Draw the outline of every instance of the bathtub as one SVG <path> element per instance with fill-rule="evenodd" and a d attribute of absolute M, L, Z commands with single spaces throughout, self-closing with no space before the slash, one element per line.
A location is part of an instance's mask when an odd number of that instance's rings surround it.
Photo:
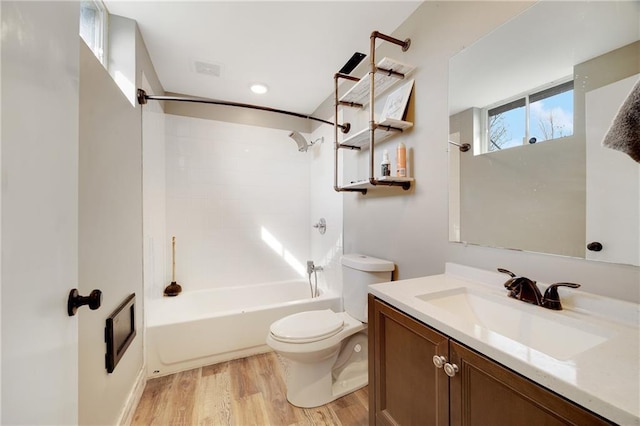
<path fill-rule="evenodd" d="M 175 297 L 167 297 L 146 301 L 146 344 L 148 377 L 155 377 L 270 351 L 265 342 L 271 323 L 287 315 L 307 310 L 326 309 L 341 310 L 341 299 L 339 295 L 321 291 L 320 297 L 311 299 L 308 281 L 287 281 L 241 287 L 230 287 L 199 291 L 186 291 Z"/>

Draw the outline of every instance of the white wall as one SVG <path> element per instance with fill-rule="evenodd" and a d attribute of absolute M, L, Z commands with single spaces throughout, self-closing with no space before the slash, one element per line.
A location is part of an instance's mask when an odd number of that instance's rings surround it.
<path fill-rule="evenodd" d="M 167 256 L 166 269 L 170 277 L 171 258 L 170 238 L 176 236 L 176 279 L 185 291 L 305 278 L 305 266 L 310 254 L 309 233 L 310 198 L 309 193 L 309 154 L 300 153 L 287 131 L 180 116 L 167 115 L 166 128 L 166 182 L 167 186 L 166 241 Z M 149 297 L 161 297 L 156 292 Z"/>
<path fill-rule="evenodd" d="M 379 188 L 363 196 L 355 193 L 344 195 L 345 252 L 359 252 L 392 261 L 397 265 L 396 277 L 400 279 L 442 273 L 444 269 L 448 236 L 448 93 L 448 60 L 462 44 L 463 35 L 470 36 L 469 43 L 525 7 L 521 4 L 509 2 L 494 3 L 490 2 L 424 2 L 401 26 L 394 34 L 399 39 L 411 38 L 411 47 L 405 54 L 397 45 L 382 42 L 376 53 L 377 59 L 387 56 L 418 67 L 410 77 L 415 80 L 413 95 L 413 128 L 397 137 L 376 145 L 375 166 L 379 165 L 383 150 L 387 149 L 394 165 L 397 144 L 401 141 L 406 145 L 409 174 L 416 180 L 410 190 Z M 345 153 L 345 169 L 360 169 L 360 178 L 368 172 L 368 151 L 360 153 Z M 367 57 L 367 64 L 359 66 L 353 74 L 362 75 L 368 62 Z M 370 35 L 362 34 L 364 40 Z"/>
<path fill-rule="evenodd" d="M 310 177 L 309 181 L 310 195 L 310 216 L 308 222 L 309 226 L 311 250 L 310 260 L 323 268 L 323 272 L 318 272 L 318 280 L 319 286 L 324 286 L 338 293 L 342 292 L 342 281 L 340 257 L 343 253 L 343 222 L 342 218 L 343 204 L 343 195 L 333 190 L 334 174 L 334 156 L 333 127 L 321 125 L 312 133 L 311 139 L 324 138 L 322 143 L 317 143 L 305 154 L 310 157 Z M 325 234 L 320 234 L 317 229 L 313 228 L 313 224 L 318 223 L 320 218 L 325 218 L 327 225 Z"/>
<path fill-rule="evenodd" d="M 2 260 L 2 256 L 0 256 L 0 331 L 2 328 Z M 0 194 L 0 243 L 2 240 L 2 197 Z M 0 99 L 2 99 L 2 56 L 0 53 Z M 0 421 L 2 418 L 2 386 L 0 386 Z M 2 145 L 0 142 L 0 178 L 2 175 Z M 1 108 L 0 111 L 0 136 L 2 133 L 2 129 Z M 2 383 L 2 373 L 1 362 L 0 363 L 0 383 Z M 2 21 L 2 7 L 0 7 L 0 24 Z M 2 340 L 0 337 L 0 354 L 2 354 Z M 1 248 L 1 242 L 0 245 Z M 0 360 L 1 361 L 1 355 Z"/>
<path fill-rule="evenodd" d="M 137 25 L 135 21 L 130 19 L 114 15 L 109 15 L 108 45 L 109 49 L 108 62 L 108 70 L 113 79 L 132 105 L 136 105 L 137 86 L 136 85 L 136 39 L 135 34 L 137 30 Z"/>
<path fill-rule="evenodd" d="M 389 56 L 418 66 L 415 75 L 415 127 L 401 139 L 413 153 L 413 176 L 416 180 L 413 189 L 407 193 L 377 196 L 346 194 L 344 200 L 345 252 L 360 251 L 397 262 L 399 279 L 443 273 L 446 260 L 492 270 L 500 266 L 543 282 L 570 281 L 582 283 L 584 290 L 639 302 L 639 268 L 593 262 L 571 258 L 468 246 L 448 242 L 448 122 L 448 62 L 450 57 L 525 9 L 532 2 L 424 2 L 394 34 L 399 39 L 412 38 L 410 51 L 403 53 L 395 46 L 384 44 L 379 48 L 378 57 Z M 389 143 L 391 153 L 397 140 Z M 381 145 L 376 152 L 385 148 Z"/>
<path fill-rule="evenodd" d="M 78 283 L 78 85 L 79 7 L 75 2 L 4 2 L 0 3 L 2 15 L 1 55 L 2 59 L 1 139 L 2 161 L 2 238 L 1 242 L 2 282 L 2 355 L 2 424 L 78 424 L 78 360 L 77 317 L 69 317 L 66 311 L 67 296 Z"/>

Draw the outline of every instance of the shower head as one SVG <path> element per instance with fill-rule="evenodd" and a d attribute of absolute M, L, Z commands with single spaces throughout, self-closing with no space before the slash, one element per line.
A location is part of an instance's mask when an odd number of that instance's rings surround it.
<path fill-rule="evenodd" d="M 298 149 L 301 152 L 306 152 L 309 146 L 310 146 L 307 142 L 305 138 L 298 132 L 297 131 L 293 131 L 288 135 L 297 143 Z"/>
<path fill-rule="evenodd" d="M 320 138 L 310 143 L 307 143 L 307 140 L 300 133 L 296 131 L 292 131 L 289 135 L 296 143 L 300 152 L 305 152 L 309 149 L 308 148 L 312 146 L 319 141 L 322 143 L 324 139 L 323 137 Z"/>

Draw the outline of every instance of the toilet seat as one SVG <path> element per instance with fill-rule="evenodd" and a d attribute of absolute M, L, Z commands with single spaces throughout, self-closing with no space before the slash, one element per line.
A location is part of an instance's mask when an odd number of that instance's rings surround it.
<path fill-rule="evenodd" d="M 343 329 L 344 325 L 344 321 L 342 316 L 337 314 L 329 309 L 324 310 L 308 311 L 291 315 L 281 319 L 273 323 L 270 328 L 270 335 L 276 340 L 287 343 L 308 343 L 323 340 L 335 335 Z"/>

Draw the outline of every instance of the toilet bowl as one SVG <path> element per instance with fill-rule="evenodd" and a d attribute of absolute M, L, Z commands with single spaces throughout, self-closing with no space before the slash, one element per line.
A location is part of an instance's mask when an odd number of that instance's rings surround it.
<path fill-rule="evenodd" d="M 329 309 L 318 311 L 309 311 L 291 315 L 273 323 L 266 343 L 288 361 L 287 388 L 287 398 L 293 405 L 306 408 L 320 406 L 367 384 L 366 345 L 366 325 L 343 312 L 336 313 Z M 356 350 L 365 352 L 362 375 L 349 383 L 333 377 L 332 372 L 342 348 L 348 340 L 347 338 L 359 333 L 364 333 L 364 345 L 360 345 Z M 310 325 L 311 332 L 307 334 L 303 332 L 303 325 Z"/>
<path fill-rule="evenodd" d="M 267 344 L 285 359 L 288 365 L 286 380 L 288 401 L 299 407 L 309 408 L 323 405 L 367 385 L 368 381 L 368 371 L 366 311 L 368 284 L 390 281 L 395 265 L 391 262 L 362 255 L 346 255 L 342 257 L 343 273 L 343 292 L 345 312 L 335 312 L 329 309 L 303 312 L 284 317 L 271 325 L 267 340 Z"/>

